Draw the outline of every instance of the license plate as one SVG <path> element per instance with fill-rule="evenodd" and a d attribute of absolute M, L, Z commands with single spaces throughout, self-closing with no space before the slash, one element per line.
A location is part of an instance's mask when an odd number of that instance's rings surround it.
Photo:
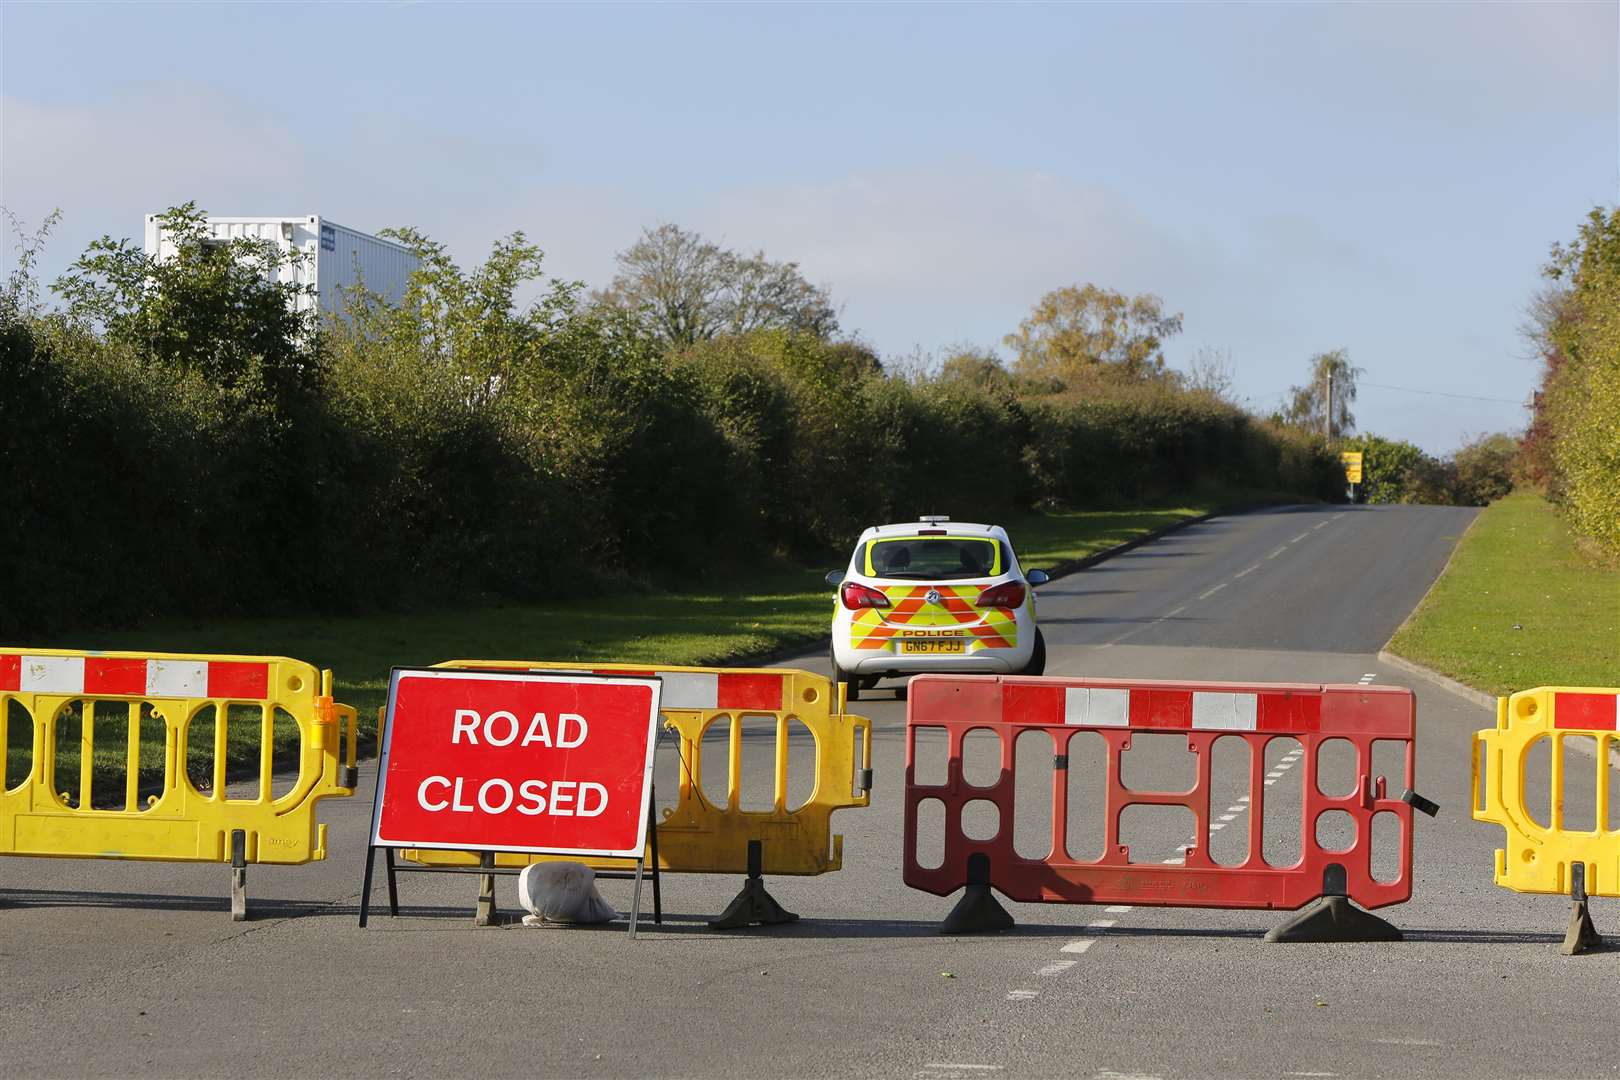
<path fill-rule="evenodd" d="M 965 642 L 959 639 L 901 639 L 901 654 L 939 654 L 943 653 L 958 654 L 964 652 Z"/>

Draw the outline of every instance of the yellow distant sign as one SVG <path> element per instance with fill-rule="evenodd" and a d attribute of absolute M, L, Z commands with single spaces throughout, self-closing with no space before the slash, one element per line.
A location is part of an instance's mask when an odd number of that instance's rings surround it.
<path fill-rule="evenodd" d="M 1354 484 L 1362 483 L 1363 465 L 1363 452 L 1341 452 L 1340 457 L 1345 471 L 1347 482 Z"/>

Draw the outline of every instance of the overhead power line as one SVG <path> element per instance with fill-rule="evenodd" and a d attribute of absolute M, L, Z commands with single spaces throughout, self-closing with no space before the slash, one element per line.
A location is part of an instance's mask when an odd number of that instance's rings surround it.
<path fill-rule="evenodd" d="M 1403 387 L 1368 382 L 1363 380 L 1356 380 L 1357 388 L 1369 387 L 1423 395 L 1448 397 L 1469 400 L 1511 404 L 1524 406 L 1528 403 L 1524 400 L 1500 398 Z"/>

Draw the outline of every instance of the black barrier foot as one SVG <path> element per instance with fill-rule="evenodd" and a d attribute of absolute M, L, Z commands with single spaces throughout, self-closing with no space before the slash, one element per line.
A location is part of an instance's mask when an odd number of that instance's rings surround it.
<path fill-rule="evenodd" d="M 1404 940 L 1401 932 L 1387 921 L 1353 905 L 1347 894 L 1347 872 L 1341 864 L 1329 864 L 1324 868 L 1322 896 L 1266 935 L 1264 940 L 1268 942 L 1371 942 Z"/>
<path fill-rule="evenodd" d="M 231 888 L 230 907 L 232 921 L 246 921 L 246 894 L 245 890 L 246 870 L 246 838 L 244 830 L 234 830 L 231 834 Z"/>
<path fill-rule="evenodd" d="M 1346 896 L 1323 896 L 1297 914 L 1266 934 L 1264 940 L 1268 942 L 1371 942 L 1404 940 L 1401 931 L 1385 920 L 1357 907 Z"/>
<path fill-rule="evenodd" d="M 1015 921 L 994 896 L 990 882 L 989 857 L 980 852 L 969 856 L 967 867 L 967 884 L 963 895 L 941 925 L 940 933 L 949 935 L 996 932 L 1013 928 Z"/>
<path fill-rule="evenodd" d="M 1563 955 L 1576 955 L 1602 946 L 1603 940 L 1592 921 L 1586 899 L 1581 899 L 1572 905 L 1570 923 L 1560 951 Z"/>
<path fill-rule="evenodd" d="M 797 921 L 799 916 L 783 908 L 766 890 L 762 877 L 762 845 L 760 841 L 750 841 L 747 850 L 748 875 L 743 887 L 719 917 L 707 923 L 711 929 L 724 930 L 743 928 L 757 924 L 772 925 Z"/>
<path fill-rule="evenodd" d="M 1560 952 L 1564 955 L 1576 955 L 1602 946 L 1603 941 L 1591 918 L 1586 891 L 1584 885 L 1585 863 L 1576 863 L 1572 866 L 1571 883 L 1572 906 L 1569 925 Z"/>

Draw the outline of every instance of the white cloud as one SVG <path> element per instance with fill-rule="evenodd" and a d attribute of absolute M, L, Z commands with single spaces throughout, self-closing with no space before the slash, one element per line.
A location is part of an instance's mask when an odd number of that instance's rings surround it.
<path fill-rule="evenodd" d="M 144 214 L 196 197 L 204 206 L 252 202 L 276 207 L 268 213 L 301 213 L 294 196 L 306 169 L 303 149 L 292 133 L 265 117 L 192 87 L 158 84 L 139 87 L 100 107 L 47 104 L 9 95 L 0 100 L 4 133 L 0 178 L 0 201 L 24 219 L 36 223 L 54 208 L 63 208 L 67 231 L 88 236 L 106 233 L 139 237 Z"/>

